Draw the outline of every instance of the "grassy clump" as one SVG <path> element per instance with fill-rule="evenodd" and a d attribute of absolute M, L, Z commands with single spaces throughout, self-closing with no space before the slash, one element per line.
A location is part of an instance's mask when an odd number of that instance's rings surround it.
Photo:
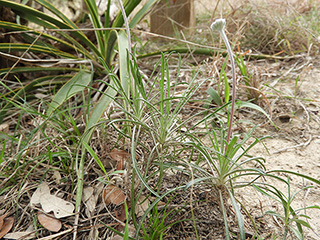
<path fill-rule="evenodd" d="M 265 235 L 241 197 L 240 189 L 251 190 L 255 194 L 261 193 L 279 202 L 283 209 L 283 213 L 270 210 L 265 213 L 278 217 L 283 238 L 290 235 L 303 240 L 305 227 L 309 228 L 306 215 L 300 214 L 293 206 L 296 194 L 291 191 L 291 183 L 285 175 L 295 175 L 320 185 L 318 180 L 306 175 L 284 170 L 268 170 L 262 157 L 250 155 L 250 150 L 263 139 L 252 137 L 254 128 L 247 133 L 234 134 L 231 118 L 234 110 L 230 110 L 231 100 L 234 104 L 236 99 L 230 100 L 227 75 L 221 70 L 221 81 L 225 87 L 224 98 L 221 102 L 222 91 L 210 91 L 212 100 L 216 101 L 216 106 L 209 108 L 191 108 L 192 104 L 200 101 L 207 79 L 199 80 L 197 73 L 189 79 L 180 78 L 181 56 L 176 59 L 174 74 L 171 67 L 173 55 L 162 54 L 151 73 L 145 78 L 134 54 L 128 54 L 128 40 L 123 31 L 119 35 L 119 73 L 115 67 L 95 56 L 105 77 L 100 80 L 101 72 L 94 74 L 93 66 L 79 65 L 65 81 L 60 82 L 54 94 L 48 92 L 49 97 L 42 100 L 39 107 L 17 89 L 12 89 L 9 80 L 1 84 L 11 95 L 1 94 L 2 104 L 9 104 L 19 110 L 15 127 L 10 129 L 10 133 L 1 133 L 0 172 L 1 209 L 5 209 L 19 219 L 22 213 L 26 217 L 17 223 L 16 229 L 26 230 L 29 225 L 33 225 L 33 229 L 40 237 L 50 235 L 35 219 L 37 209 L 29 207 L 30 197 L 41 181 L 49 182 L 54 193 L 76 204 L 76 215 L 62 220 L 73 227 L 75 238 L 106 238 L 115 233 L 126 239 L 150 239 L 169 238 L 171 234 L 185 236 L 193 238 L 204 238 L 211 234 L 213 239 L 246 239 L 249 230 L 253 238 L 261 239 Z M 104 186 L 112 186 L 122 193 L 125 199 L 121 206 L 108 205 L 101 193 Z M 125 149 L 127 158 L 120 164 L 113 164 L 109 158 L 112 148 Z M 94 187 L 92 195 L 96 205 L 91 211 L 82 195 L 86 186 Z M 238 107 L 245 106 L 266 114 L 263 110 L 252 103 L 238 102 Z M 284 194 L 277 187 L 277 182 L 287 186 L 288 194 Z M 33 86 L 40 90 L 39 77 Z M 5 113 L 7 119 L 16 115 Z M 98 82 L 103 88 L 98 88 L 93 85 Z M 106 50 L 99 42 L 100 50 Z"/>

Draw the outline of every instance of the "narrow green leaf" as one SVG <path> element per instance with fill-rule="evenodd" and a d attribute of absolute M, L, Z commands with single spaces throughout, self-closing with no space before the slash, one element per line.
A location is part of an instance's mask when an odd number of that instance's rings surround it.
<path fill-rule="evenodd" d="M 272 171 L 268 171 L 267 174 L 274 173 L 274 172 L 279 173 L 287 173 L 295 175 L 309 180 L 319 185 L 320 185 L 320 180 L 318 179 L 316 179 L 307 175 L 291 171 L 287 170 L 270 170 Z"/>
<path fill-rule="evenodd" d="M 66 22 L 63 22 L 58 19 L 47 14 L 25 5 L 18 3 L 13 2 L 15 1 L 4 0 L 0 0 L 0 5 L 10 8 L 20 16 L 25 19 L 50 29 L 68 29 L 77 30 L 78 28 L 72 21 L 67 19 L 63 14 L 52 5 L 46 1 L 42 0 L 38 0 L 40 4 L 41 4 L 45 7 L 50 11 L 62 18 Z M 97 57 L 103 57 L 96 47 L 86 36 L 82 31 L 70 31 L 70 35 L 78 38 L 88 47 L 94 52 Z M 59 33 L 64 36 L 74 44 L 85 52 L 85 48 L 77 41 L 73 39 L 63 32 Z M 90 54 L 86 54 L 86 57 L 92 59 L 92 55 L 91 57 Z"/>
<path fill-rule="evenodd" d="M 96 2 L 95 0 L 85 0 L 85 3 L 89 11 L 89 15 L 94 28 L 99 29 L 103 28 L 102 27 L 102 25 L 100 21 L 100 18 Z M 94 31 L 98 44 L 98 46 L 100 53 L 105 53 L 105 48 L 106 48 L 104 40 L 104 31 L 101 31 L 97 30 L 99 31 Z M 109 18 L 109 16 L 105 16 L 105 18 Z"/>
<path fill-rule="evenodd" d="M 16 67 L 12 69 L 8 68 L 0 69 L 0 75 L 3 74 L 7 73 L 10 69 L 10 73 L 13 74 L 17 73 L 40 72 L 44 72 L 44 71 L 50 74 L 50 72 L 71 72 L 69 71 L 78 72 L 79 68 L 58 67 L 57 67 Z"/>
<path fill-rule="evenodd" d="M 225 91 L 224 95 L 225 97 L 225 101 L 226 103 L 229 102 L 230 94 L 230 89 L 228 81 L 228 79 L 225 72 L 224 73 L 224 81 Z"/>
<path fill-rule="evenodd" d="M 241 240 L 245 240 L 246 239 L 244 223 L 242 214 L 234 197 L 232 193 L 232 192 L 229 191 L 229 188 L 228 190 L 232 205 L 235 211 L 237 220 L 238 220 L 238 225 L 240 234 L 240 238 Z"/>
<path fill-rule="evenodd" d="M 106 109 L 113 100 L 117 92 L 114 87 L 114 82 L 111 78 L 110 83 L 110 85 L 105 91 L 92 111 L 89 118 L 85 129 L 84 136 L 82 140 L 82 143 L 88 143 L 90 140 L 95 127 L 100 120 L 102 116 Z M 83 188 L 84 166 L 86 157 L 86 153 L 84 144 L 82 144 L 82 149 L 83 149 L 82 153 L 80 157 L 80 161 L 78 169 L 77 191 L 76 194 L 76 211 L 79 211 L 79 208 L 81 203 Z"/>
<path fill-rule="evenodd" d="M 72 48 L 76 48 L 77 50 L 77 52 L 81 53 L 87 56 L 87 51 L 83 51 L 83 49 L 75 46 L 75 44 L 72 44 L 66 41 L 61 38 L 56 37 L 49 34 L 43 33 L 40 32 L 19 24 L 14 23 L 10 22 L 0 21 L 0 27 L 3 28 L 9 29 L 15 31 L 28 31 L 28 33 L 22 33 L 22 36 L 25 38 L 29 37 L 30 39 L 32 34 L 33 35 L 39 36 L 41 33 L 44 38 L 54 40 L 52 41 L 58 42 L 72 49 Z M 50 49 L 55 49 L 54 47 L 47 42 L 43 43 L 43 46 L 46 46 Z M 32 40 L 29 40 L 30 44 L 32 42 L 37 38 L 33 37 L 32 36 Z M 39 42 L 40 41 L 39 39 L 37 43 L 40 45 Z M 71 55 L 73 59 L 74 56 L 75 55 Z"/>
<path fill-rule="evenodd" d="M 85 88 L 92 80 L 92 74 L 89 73 L 83 70 L 82 70 L 78 73 L 63 86 L 60 89 L 54 97 L 51 103 L 47 112 L 48 117 L 54 111 L 64 102 L 70 98 L 77 93 L 85 89 Z"/>
<path fill-rule="evenodd" d="M 225 228 L 225 234 L 226 240 L 230 240 L 230 233 L 228 225 L 228 221 L 225 208 L 224 203 L 224 201 L 221 190 L 219 190 L 220 205 L 221 207 L 223 217 Z"/>
<path fill-rule="evenodd" d="M 1 165 L 3 161 L 4 163 L 4 153 L 6 148 L 6 144 L 7 140 L 5 139 L 2 144 L 2 149 L 0 155 L 0 165 Z"/>
<path fill-rule="evenodd" d="M 140 10 L 134 15 L 129 24 L 130 28 L 134 28 L 141 20 L 150 10 L 151 8 L 158 0 L 149 0 L 148 2 L 144 3 L 144 4 Z"/>
<path fill-rule="evenodd" d="M 208 94 L 214 102 L 216 104 L 219 106 L 223 105 L 222 104 L 222 102 L 220 97 L 218 93 L 218 92 L 211 87 L 207 89 L 207 92 Z"/>
<path fill-rule="evenodd" d="M 67 80 L 72 76 L 68 75 L 52 76 L 47 76 L 42 77 L 38 78 L 32 80 L 34 81 L 29 82 L 25 85 L 20 88 L 12 90 L 10 90 L 6 95 L 5 93 L 0 99 L 0 100 L 4 101 L 1 99 L 2 98 L 8 97 L 8 99 L 5 99 L 6 103 L 0 110 L 0 123 L 1 123 L 5 116 L 6 112 L 10 109 L 14 102 L 22 100 L 24 100 L 23 96 L 25 95 L 25 97 L 27 100 L 30 94 L 28 93 L 32 91 L 32 90 L 37 89 L 39 84 L 43 84 L 44 82 L 49 81 L 51 86 L 55 84 L 55 81 L 63 81 L 65 82 Z M 4 83 L 1 83 L 2 86 L 5 87 Z M 11 95 L 14 94 L 13 96 Z"/>
<path fill-rule="evenodd" d="M 51 48 L 49 45 L 45 46 L 40 46 L 42 45 L 35 44 L 30 47 L 30 44 L 16 43 L 0 43 L 0 51 L 6 52 L 17 51 L 24 51 L 28 50 L 34 52 L 44 53 L 52 55 L 56 55 L 68 58 L 70 58 L 74 59 L 76 57 L 75 56 L 66 52 L 61 51 L 55 48 Z"/>
<path fill-rule="evenodd" d="M 88 144 L 89 143 L 83 142 L 83 144 L 85 148 L 90 154 L 94 159 L 106 176 L 107 174 L 107 173 L 105 169 L 103 164 L 97 155 L 93 150 Z"/>
<path fill-rule="evenodd" d="M 295 222 L 300 224 L 306 227 L 311 229 L 311 227 L 309 223 L 301 219 L 294 219 Z"/>
<path fill-rule="evenodd" d="M 245 108 L 250 108 L 254 110 L 256 110 L 260 112 L 265 115 L 274 127 L 277 128 L 275 124 L 273 122 L 269 115 L 259 106 L 250 102 L 237 101 L 237 105 L 239 109 L 242 108 L 247 107 Z"/>
<path fill-rule="evenodd" d="M 124 233 L 123 240 L 128 240 L 129 238 L 129 220 L 128 211 L 128 207 L 126 203 L 126 200 L 124 203 L 125 207 L 126 221 Z"/>
<path fill-rule="evenodd" d="M 290 228 L 293 233 L 294 231 L 294 233 L 296 237 L 296 239 L 300 240 L 304 240 L 303 233 L 302 231 L 302 233 L 297 229 L 290 226 L 288 227 Z"/>

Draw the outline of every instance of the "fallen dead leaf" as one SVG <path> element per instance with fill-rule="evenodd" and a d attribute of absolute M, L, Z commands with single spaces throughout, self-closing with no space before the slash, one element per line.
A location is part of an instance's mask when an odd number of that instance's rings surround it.
<path fill-rule="evenodd" d="M 129 158 L 130 154 L 127 152 L 123 150 L 113 149 L 110 153 L 111 160 L 112 159 L 116 161 L 117 161 L 117 170 L 124 170 L 124 165 L 128 158 Z"/>
<path fill-rule="evenodd" d="M 60 184 L 60 182 L 62 178 L 60 172 L 56 170 L 53 170 L 53 176 L 52 176 L 56 184 Z"/>
<path fill-rule="evenodd" d="M 61 221 L 60 220 L 53 217 L 52 217 L 40 212 L 38 212 L 38 219 L 40 223 L 42 226 L 50 231 L 54 232 L 58 232 L 61 229 L 62 225 Z"/>
<path fill-rule="evenodd" d="M 1 231 L 4 221 L 4 220 L 7 215 L 7 213 L 3 215 L 0 217 L 0 229 Z"/>
<path fill-rule="evenodd" d="M 121 236 L 117 235 L 113 237 L 112 236 L 111 240 L 121 240 L 124 238 Z"/>
<path fill-rule="evenodd" d="M 75 206 L 71 203 L 60 198 L 55 196 L 56 195 L 47 194 L 49 195 L 42 195 L 40 201 L 42 208 L 46 213 L 53 211 L 55 217 L 57 218 L 61 218 L 73 215 L 74 207 Z"/>
<path fill-rule="evenodd" d="M 129 153 L 123 150 L 114 149 L 110 152 L 110 156 L 112 159 L 117 161 L 126 160 L 130 155 Z"/>
<path fill-rule="evenodd" d="M 88 213 L 86 212 L 88 216 L 89 213 L 93 213 L 94 210 L 96 206 L 97 199 L 95 195 L 94 194 L 94 188 L 92 187 L 87 187 L 83 189 L 83 195 L 82 199 L 86 207 L 86 211 L 87 210 L 90 212 Z"/>
<path fill-rule="evenodd" d="M 30 201 L 30 205 L 33 206 L 39 204 L 40 204 L 40 199 L 42 195 L 47 195 L 49 194 L 50 196 L 50 190 L 48 184 L 44 182 L 42 182 L 38 187 L 34 193 L 33 194 Z"/>
<path fill-rule="evenodd" d="M 4 236 L 10 231 L 12 227 L 14 222 L 14 218 L 12 217 L 7 217 L 9 218 L 5 218 L 3 221 L 3 224 L 1 229 L 0 230 L 0 239 Z"/>
<path fill-rule="evenodd" d="M 135 215 L 136 213 L 137 217 L 139 217 L 143 216 L 143 215 L 148 208 L 150 204 L 150 203 L 149 199 L 144 199 L 147 197 L 143 195 L 140 195 L 139 200 L 138 198 L 137 205 L 135 207 Z"/>
<path fill-rule="evenodd" d="M 91 197 L 92 197 L 94 190 L 94 188 L 92 187 L 85 187 L 83 190 L 83 192 L 82 201 L 85 202 Z"/>
<path fill-rule="evenodd" d="M 106 205 L 112 204 L 119 205 L 124 203 L 126 197 L 125 196 L 121 189 L 113 185 L 107 185 L 109 186 L 105 187 L 102 193 L 102 198 Z"/>
<path fill-rule="evenodd" d="M 9 133 L 9 124 L 7 123 L 3 123 L 1 124 L 0 125 L 0 132 L 7 133 Z"/>
<path fill-rule="evenodd" d="M 119 215 L 118 212 L 115 210 L 114 210 L 116 218 L 120 221 L 123 222 L 125 222 L 126 219 L 125 206 L 124 204 L 121 204 L 121 210 Z"/>
<path fill-rule="evenodd" d="M 44 182 L 39 185 L 37 189 L 32 196 L 30 201 L 30 205 L 33 206 L 39 204 L 40 204 L 44 212 L 48 213 L 52 211 L 53 211 L 55 217 L 57 218 L 61 218 L 73 215 L 74 208 L 73 204 L 58 197 L 54 195 L 50 194 L 50 190 L 48 184 Z"/>
<path fill-rule="evenodd" d="M 5 239 L 35 239 L 35 234 L 31 232 L 25 231 L 21 232 L 17 232 L 9 233 L 4 236 Z"/>

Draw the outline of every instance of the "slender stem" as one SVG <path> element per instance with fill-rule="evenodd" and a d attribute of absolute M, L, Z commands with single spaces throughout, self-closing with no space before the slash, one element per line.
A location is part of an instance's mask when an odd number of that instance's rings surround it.
<path fill-rule="evenodd" d="M 230 140 L 232 127 L 234 115 L 235 106 L 236 90 L 236 86 L 237 82 L 236 81 L 235 68 L 235 64 L 233 55 L 232 50 L 224 30 L 223 30 L 221 31 L 220 32 L 221 36 L 227 48 L 228 54 L 230 58 L 232 71 L 233 84 L 232 95 L 232 102 L 231 111 L 230 115 L 228 132 L 227 137 L 227 142 L 228 144 Z"/>

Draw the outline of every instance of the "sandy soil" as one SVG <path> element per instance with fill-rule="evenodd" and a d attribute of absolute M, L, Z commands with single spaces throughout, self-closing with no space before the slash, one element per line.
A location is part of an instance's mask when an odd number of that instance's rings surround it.
<path fill-rule="evenodd" d="M 296 75 L 300 75 L 298 97 L 300 99 L 276 99 L 270 100 L 274 121 L 279 128 L 278 132 L 271 127 L 264 127 L 258 130 L 258 136 L 272 136 L 272 138 L 265 139 L 264 143 L 268 150 L 268 153 L 262 144 L 256 146 L 252 149 L 251 154 L 264 157 L 266 161 L 266 165 L 267 169 L 281 169 L 290 170 L 307 175 L 320 180 L 320 73 L 320 67 L 316 60 L 307 63 L 292 75 L 288 77 L 288 81 L 280 82 L 276 82 L 276 89 L 280 91 L 283 95 L 294 96 Z M 315 205 L 320 205 L 320 186 L 313 187 L 315 188 L 300 192 L 297 196 L 293 204 L 297 208 Z M 310 224 L 313 228 L 313 231 L 307 231 L 307 235 L 306 239 L 320 239 L 320 210 L 309 209 L 305 212 L 301 212 L 311 217 Z M 278 207 L 261 196 L 261 203 L 257 204 L 256 197 L 256 193 L 244 192 L 243 197 L 248 200 L 257 211 L 270 210 L 270 205 L 276 210 L 283 211 Z M 195 8 L 198 15 L 214 11 L 217 1 L 205 0 L 195 1 Z M 293 193 L 305 186 L 313 184 L 299 177 L 292 177 L 292 187 L 291 192 Z M 232 1 L 228 1 L 218 5 L 216 14 L 222 14 L 221 8 L 233 6 L 236 7 L 242 2 Z M 288 63 L 287 70 L 291 68 L 298 68 L 295 61 Z M 298 2 L 294 0 L 286 1 L 287 4 L 297 4 Z M 276 222 L 274 218 L 270 225 L 276 227 Z M 267 1 L 268 4 L 274 3 L 277 4 L 277 1 Z M 302 6 L 305 0 L 298 3 Z M 253 0 L 252 3 L 260 2 L 257 0 Z M 283 186 L 279 186 L 285 193 Z M 254 201 L 250 201 L 253 197 Z"/>
<path fill-rule="evenodd" d="M 255 155 L 261 155 L 265 157 L 266 161 L 266 165 L 268 169 L 281 169 L 290 170 L 310 176 L 320 180 L 320 123 L 318 115 L 320 111 L 320 81 L 320 69 L 314 68 L 306 76 L 300 88 L 300 95 L 314 100 L 312 102 L 295 100 L 291 100 L 298 110 L 295 115 L 285 110 L 282 115 L 287 114 L 292 116 L 289 122 L 277 124 L 280 128 L 278 132 L 271 132 L 264 129 L 265 134 L 269 134 L 274 137 L 264 140 L 264 142 L 269 151 L 269 155 L 263 146 L 259 145 L 254 148 L 252 152 Z M 296 208 L 314 205 L 319 205 L 320 193 L 320 187 L 315 185 L 315 188 L 302 192 L 297 196 L 297 200 L 293 203 Z M 311 217 L 310 224 L 315 231 L 308 231 L 308 235 L 307 239 L 320 239 L 320 210 L 307 210 L 306 214 Z M 295 177 L 291 180 L 293 187 L 292 192 L 296 191 L 302 187 L 311 184 L 311 183 L 299 177 Z M 288 105 L 293 103 L 286 102 Z M 288 83 L 286 87 L 290 86 Z"/>

